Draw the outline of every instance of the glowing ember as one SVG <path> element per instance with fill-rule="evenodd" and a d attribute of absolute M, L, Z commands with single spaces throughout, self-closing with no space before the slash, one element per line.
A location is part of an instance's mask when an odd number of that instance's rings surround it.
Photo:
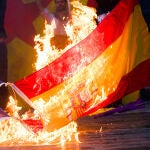
<path fill-rule="evenodd" d="M 19 114 L 23 108 L 18 106 L 16 101 L 11 97 L 7 107 L 7 111 L 8 111 L 10 116 L 14 116 L 10 118 L 12 119 L 7 119 L 0 122 L 0 145 L 2 146 L 7 144 L 7 146 L 17 145 L 19 144 L 24 145 L 41 144 L 39 145 L 46 144 L 58 143 L 63 146 L 66 142 L 74 139 L 79 142 L 78 138 L 77 125 L 75 122 L 71 122 L 66 126 L 62 128 L 52 132 L 48 132 L 48 131 L 44 129 L 42 130 L 38 130 L 35 134 L 29 126 L 27 126 L 25 122 L 21 121 L 22 120 L 32 119 L 35 120 L 39 119 L 39 113 L 35 110 L 30 109 L 24 113 Z M 69 36 L 69 41 L 62 50 L 60 44 L 60 49 L 57 49 L 55 45 L 53 45 L 52 39 L 54 34 L 52 25 L 45 24 L 44 36 L 37 35 L 34 40 L 36 44 L 35 47 L 37 54 L 37 61 L 35 65 L 37 70 L 45 66 L 54 60 L 59 57 L 71 47 L 76 44 L 83 39 L 96 28 L 96 24 L 95 20 L 96 16 L 97 18 L 95 9 L 84 6 L 77 1 L 72 2 L 73 8 L 71 12 L 72 14 L 72 21 L 67 24 L 65 28 L 68 38 Z M 42 115 L 44 124 L 46 124 L 50 114 L 48 112 L 49 105 L 53 105 L 57 103 L 55 96 L 52 96 L 47 103 L 44 100 L 40 99 L 34 101 L 33 104 Z M 61 116 L 61 112 L 58 112 L 60 116 Z M 61 96 L 63 95 L 63 91 L 60 95 Z M 63 43 L 57 43 L 62 44 Z"/>

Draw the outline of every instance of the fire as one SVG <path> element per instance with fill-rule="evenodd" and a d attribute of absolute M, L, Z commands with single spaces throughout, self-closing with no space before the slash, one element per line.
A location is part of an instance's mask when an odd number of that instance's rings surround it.
<path fill-rule="evenodd" d="M 21 116 L 23 118 L 21 119 L 18 114 L 18 110 L 21 110 L 22 108 L 17 106 L 16 102 L 10 95 L 10 100 L 7 107 L 12 114 L 10 115 L 14 117 L 12 117 L 1 121 L 0 124 L 0 146 L 15 146 L 19 144 L 24 145 L 42 145 L 55 144 L 53 143 L 62 145 L 63 147 L 66 142 L 69 142 L 74 139 L 75 141 L 79 142 L 78 138 L 77 125 L 75 122 L 72 122 L 66 126 L 58 130 L 52 132 L 48 132 L 43 130 L 39 130 L 38 132 L 34 133 L 32 129 L 25 124 L 22 120 L 22 119 L 26 119 L 30 117 L 30 115 L 26 115 L 29 113 L 27 112 Z M 36 113 L 31 115 L 33 115 L 33 118 L 31 119 L 36 119 L 38 115 L 37 116 Z M 11 112 L 10 110 L 11 108 Z"/>
<path fill-rule="evenodd" d="M 21 120 L 32 118 L 33 120 L 39 118 L 39 113 L 43 115 L 43 119 L 46 124 L 47 119 L 46 116 L 48 111 L 47 109 L 49 105 L 53 105 L 53 102 L 57 103 L 54 96 L 46 103 L 44 100 L 40 99 L 34 101 L 33 104 L 40 112 L 35 111 L 37 110 L 32 111 L 34 112 L 28 111 L 20 115 L 19 113 L 23 108 L 18 106 L 17 102 L 11 97 L 8 99 L 10 100 L 7 107 L 7 111 L 9 111 L 11 118 L 4 120 L 0 122 L 0 145 L 5 145 L 9 146 L 21 144 L 22 145 L 30 145 L 35 144 L 40 145 L 57 143 L 63 146 L 67 141 L 72 141 L 74 136 L 75 141 L 79 142 L 77 128 L 77 123 L 73 121 L 64 127 L 60 129 L 56 130 L 52 132 L 48 132 L 47 130 L 40 130 L 35 133 L 23 122 Z M 38 70 L 47 65 L 54 60 L 59 57 L 64 53 L 70 48 L 82 40 L 88 35 L 96 28 L 96 24 L 95 20 L 96 16 L 97 18 L 95 9 L 84 6 L 78 1 L 74 1 L 70 3 L 74 6 L 71 12 L 72 16 L 71 22 L 68 22 L 65 28 L 69 40 L 67 44 L 64 48 L 57 49 L 53 43 L 51 42 L 54 34 L 52 29 L 52 25 L 45 23 L 44 36 L 38 35 L 35 36 L 35 49 L 37 53 L 37 61 L 35 65 L 37 71 Z M 50 100 L 53 98 L 54 100 Z M 57 43 L 60 44 L 62 43 Z M 61 111 L 60 114 L 61 116 Z"/>
<path fill-rule="evenodd" d="M 73 6 L 73 8 L 71 12 L 72 16 L 72 18 L 70 22 L 69 21 L 65 27 L 65 28 L 67 35 L 68 38 L 70 39 L 68 43 L 64 49 L 58 49 L 50 42 L 53 37 L 54 33 L 53 30 L 53 26 L 48 24 L 45 21 L 45 25 L 44 36 L 37 35 L 34 40 L 36 44 L 35 47 L 37 54 L 37 61 L 35 65 L 37 70 L 38 70 L 47 65 L 54 60 L 59 57 L 68 50 L 68 49 L 76 44 L 88 36 L 96 27 L 96 22 L 95 20 L 97 16 L 96 14 L 96 10 L 93 8 L 89 8 L 91 7 L 84 6 L 78 1 L 74 1 L 71 3 Z M 60 37 L 60 40 L 58 37 L 58 41 L 62 41 L 62 37 Z M 62 42 L 58 44 L 60 45 L 64 43 Z"/>
<path fill-rule="evenodd" d="M 0 130 L 1 131 L 0 134 L 1 139 L 0 140 L 0 146 L 15 146 L 19 144 L 23 145 L 30 145 L 34 144 L 39 145 L 48 145 L 56 143 L 54 144 L 59 144 L 63 146 L 66 142 L 70 142 L 74 136 L 74 138 L 78 143 L 78 136 L 77 138 L 78 133 L 76 130 L 76 124 L 73 122 L 63 128 L 60 129 L 56 131 L 50 133 L 45 131 L 39 132 L 35 134 L 31 131 L 24 125 L 18 120 L 14 118 L 10 118 L 12 119 L 3 120 L 1 121 Z"/>

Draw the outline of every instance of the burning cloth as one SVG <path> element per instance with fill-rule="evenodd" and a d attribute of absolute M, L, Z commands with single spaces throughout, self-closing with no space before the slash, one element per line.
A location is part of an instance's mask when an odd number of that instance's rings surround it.
<path fill-rule="evenodd" d="M 142 15 L 140 7 L 137 0 L 121 0 L 117 5 L 87 37 L 69 49 L 62 55 L 44 67 L 28 76 L 13 83 L 12 86 L 15 90 L 20 92 L 20 95 L 25 95 L 30 102 L 42 111 L 44 126 L 47 131 L 52 131 L 64 126 L 70 122 L 82 117 L 90 114 L 116 101 L 126 95 L 132 92 L 140 89 L 146 86 L 150 85 L 150 74 L 149 70 L 150 62 L 150 35 L 146 24 Z M 40 108 L 41 102 L 43 105 L 42 109 Z"/>

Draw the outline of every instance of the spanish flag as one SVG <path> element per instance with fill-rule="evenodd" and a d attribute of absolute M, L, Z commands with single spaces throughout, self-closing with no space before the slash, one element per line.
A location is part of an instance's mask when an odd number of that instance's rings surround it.
<path fill-rule="evenodd" d="M 32 103 L 43 100 L 44 102 L 42 116 L 44 116 L 43 121 L 45 130 L 52 131 L 61 127 L 79 118 L 90 114 L 118 100 L 126 95 L 142 88 L 150 85 L 150 34 L 147 26 L 141 12 L 140 6 L 137 0 L 121 0 L 112 11 L 108 14 L 91 34 L 79 43 L 69 49 L 61 56 L 43 68 L 13 83 L 12 86 L 24 98 Z"/>

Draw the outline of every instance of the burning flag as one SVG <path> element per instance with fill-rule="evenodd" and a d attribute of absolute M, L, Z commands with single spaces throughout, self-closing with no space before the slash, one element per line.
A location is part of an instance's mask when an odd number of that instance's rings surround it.
<path fill-rule="evenodd" d="M 150 85 L 150 74 L 149 70 L 150 62 L 150 35 L 147 26 L 141 13 L 141 10 L 137 0 L 121 0 L 117 5 L 103 20 L 91 34 L 90 34 L 84 39 L 69 49 L 61 56 L 41 69 L 26 77 L 11 84 L 12 88 L 24 99 L 33 103 L 42 114 L 45 130 L 52 131 L 61 127 L 79 118 L 90 114 L 118 100 L 124 96 L 130 93 Z"/>

